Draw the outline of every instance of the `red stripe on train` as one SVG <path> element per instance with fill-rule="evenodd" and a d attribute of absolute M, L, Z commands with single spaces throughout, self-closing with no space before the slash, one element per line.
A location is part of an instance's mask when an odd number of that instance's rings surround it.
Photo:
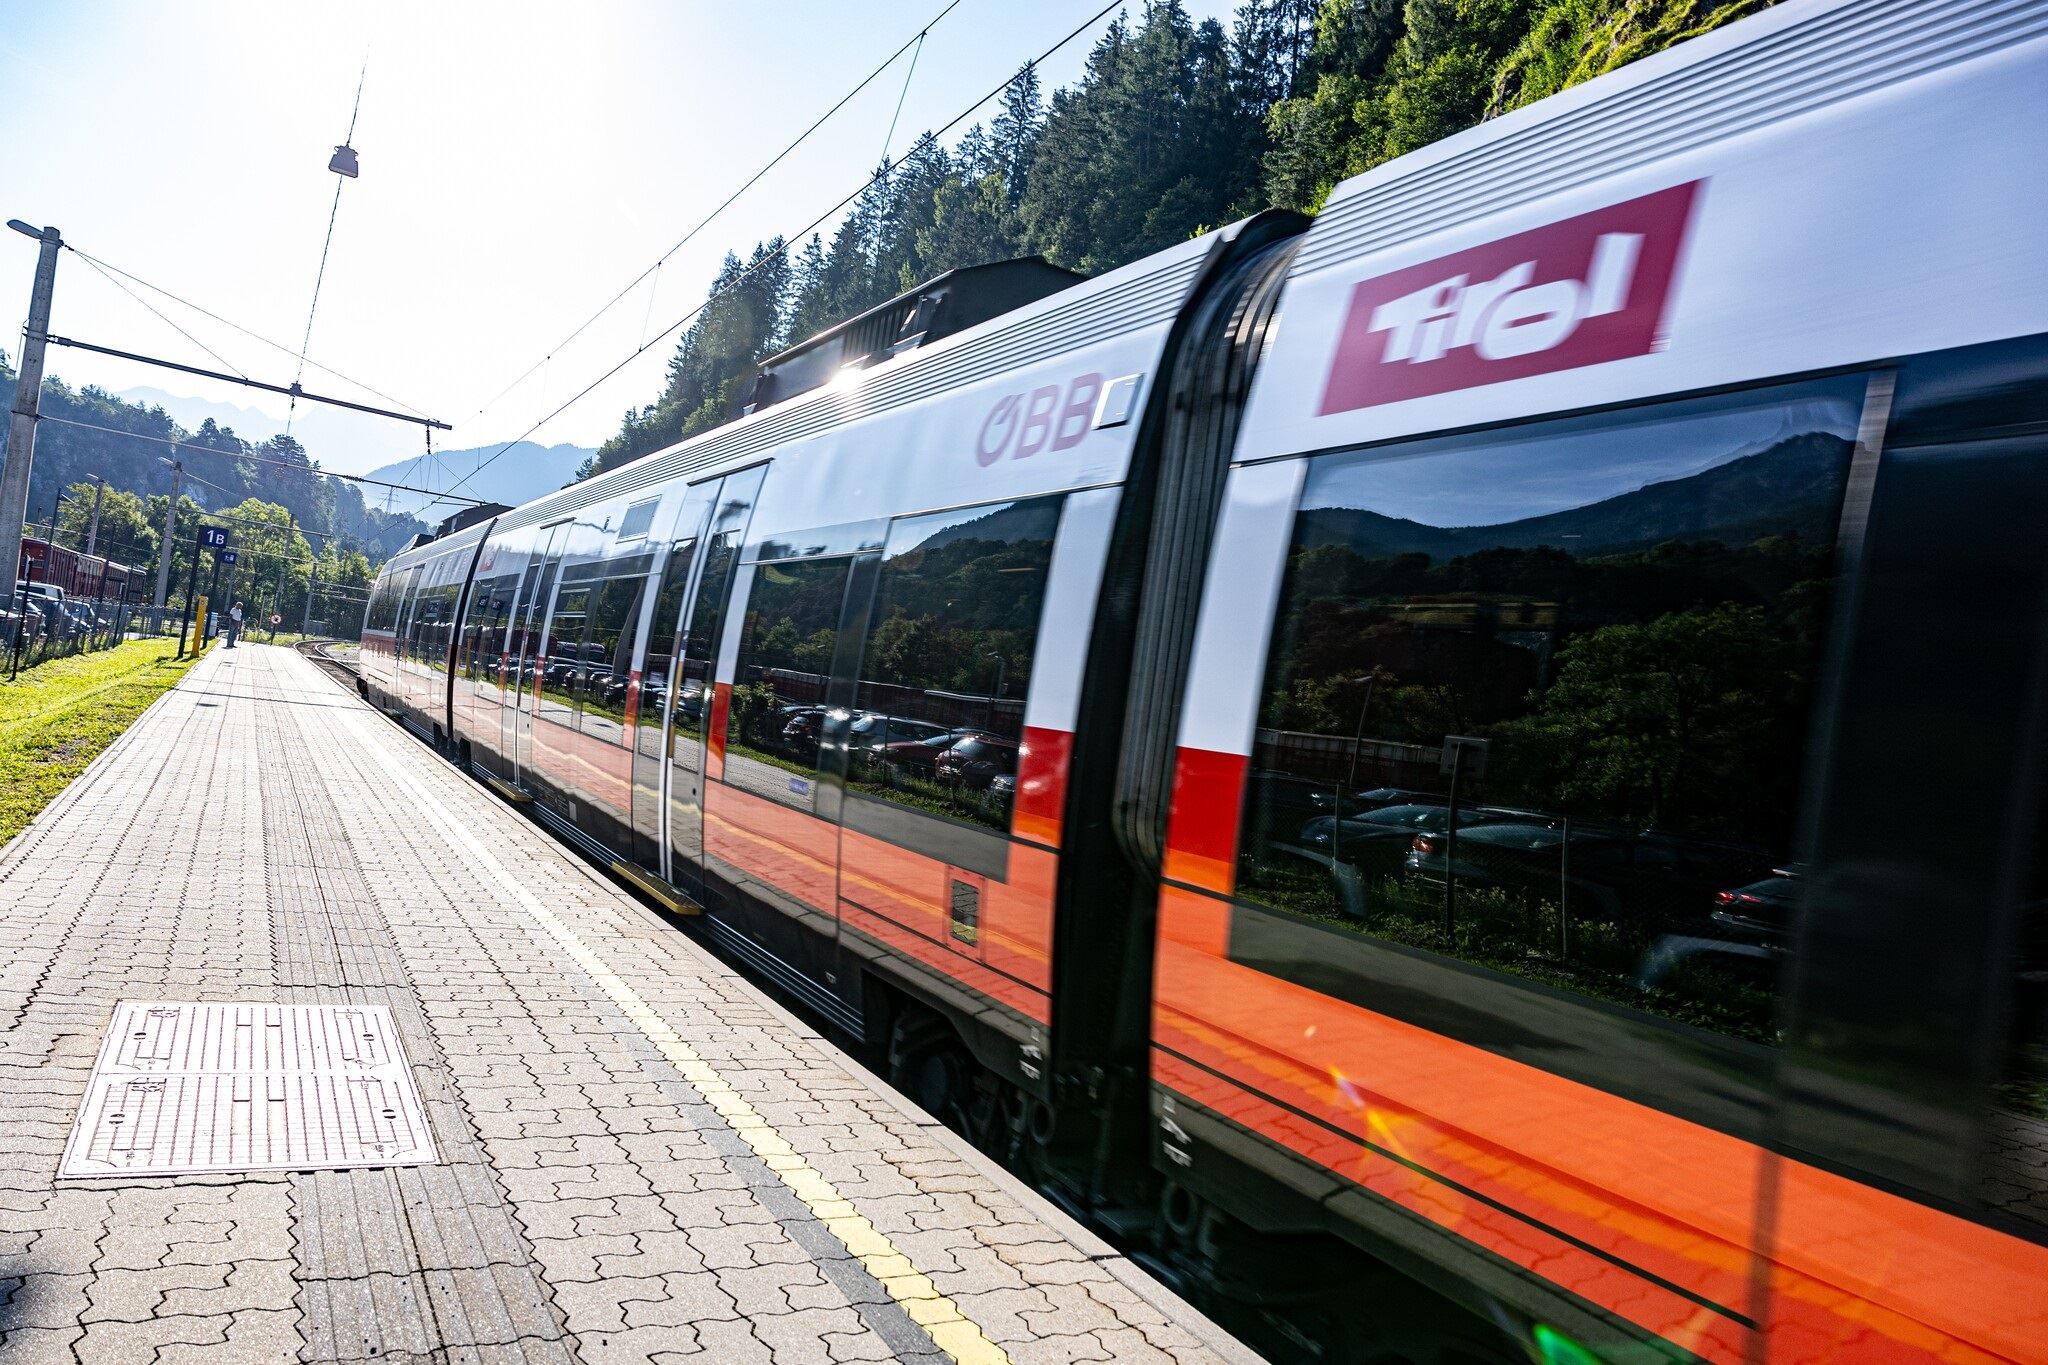
<path fill-rule="evenodd" d="M 727 725 L 730 703 L 730 683 L 719 682 L 714 684 L 712 708 L 707 744 L 706 776 L 714 780 L 723 780 Z"/>
<path fill-rule="evenodd" d="M 1243 800 L 1247 761 L 1243 755 L 1183 747 L 1178 750 L 1164 869 L 1166 878 L 1228 895 L 1233 888 L 1239 818 Z"/>
<path fill-rule="evenodd" d="M 1072 737 L 1067 731 L 1026 726 L 1023 734 L 1011 830 L 1018 837 L 1030 839 L 1055 848 L 1059 847 Z"/>

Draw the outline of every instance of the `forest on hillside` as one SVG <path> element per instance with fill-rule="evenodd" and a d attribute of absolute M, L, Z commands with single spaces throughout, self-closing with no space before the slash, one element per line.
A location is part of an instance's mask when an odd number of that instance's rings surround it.
<path fill-rule="evenodd" d="M 1341 179 L 1770 5 L 1774 0 L 1245 0 L 1230 25 L 1193 21 L 1179 0 L 1146 0 L 1138 14 L 1122 13 L 1094 46 L 1079 82 L 1047 94 L 1028 65 L 1006 87 L 994 116 L 947 146 L 928 134 L 874 177 L 829 238 L 758 243 L 744 256 L 729 252 L 702 308 L 678 343 L 659 397 L 626 413 L 620 430 L 581 472 L 606 470 L 728 420 L 734 386 L 753 362 L 953 268 L 1031 254 L 1094 274 L 1270 206 L 1315 211 Z"/>
<path fill-rule="evenodd" d="M 108 558 L 154 573 L 168 507 L 173 472 L 159 460 L 179 460 L 184 467 L 172 576 L 181 589 L 191 553 L 191 530 L 203 514 L 227 519 L 236 539 L 241 595 L 276 604 L 293 623 L 299 621 L 318 566 L 318 582 L 331 590 L 316 606 L 316 615 L 341 610 L 369 580 L 375 567 L 427 526 L 409 515 L 386 513 L 365 499 L 363 488 L 321 474 L 305 447 L 287 435 L 251 443 L 209 419 L 188 432 L 159 407 L 141 407 L 90 384 L 79 389 L 45 376 L 26 520 L 32 534 L 46 534 L 54 514 L 57 542 L 73 549 L 84 546 L 98 479 L 106 480 L 95 547 Z M 13 393 L 15 374 L 6 354 L 0 351 L 0 392 Z"/>

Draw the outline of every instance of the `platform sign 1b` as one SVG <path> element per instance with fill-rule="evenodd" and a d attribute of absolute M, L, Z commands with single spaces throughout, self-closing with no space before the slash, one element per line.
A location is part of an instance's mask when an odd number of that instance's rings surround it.
<path fill-rule="evenodd" d="M 217 550 L 223 549 L 228 545 L 229 534 L 227 528 L 215 527 L 201 527 L 200 532 L 202 547 Z"/>

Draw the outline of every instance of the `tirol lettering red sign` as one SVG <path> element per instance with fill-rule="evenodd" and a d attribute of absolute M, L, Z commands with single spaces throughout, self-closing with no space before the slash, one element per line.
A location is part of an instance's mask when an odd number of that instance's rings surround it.
<path fill-rule="evenodd" d="M 1694 181 L 1363 281 L 1354 288 L 1320 406 L 1324 415 L 1648 354 L 1659 346 L 1675 273 L 1700 181 Z"/>

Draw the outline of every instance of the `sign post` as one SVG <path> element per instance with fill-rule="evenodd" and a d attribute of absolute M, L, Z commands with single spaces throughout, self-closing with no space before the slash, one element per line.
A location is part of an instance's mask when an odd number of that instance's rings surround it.
<path fill-rule="evenodd" d="M 193 636 L 192 653 L 196 656 L 201 650 L 205 619 L 205 606 L 203 598 L 195 601 L 199 559 L 204 550 L 209 548 L 216 551 L 216 574 L 218 567 L 218 554 L 226 548 L 228 541 L 227 528 L 201 526 L 196 530 L 193 546 L 193 555 L 186 596 L 186 611 L 181 625 L 177 658 L 183 658 L 186 651 L 186 633 L 193 623 L 194 606 L 198 607 L 200 632 Z"/>

